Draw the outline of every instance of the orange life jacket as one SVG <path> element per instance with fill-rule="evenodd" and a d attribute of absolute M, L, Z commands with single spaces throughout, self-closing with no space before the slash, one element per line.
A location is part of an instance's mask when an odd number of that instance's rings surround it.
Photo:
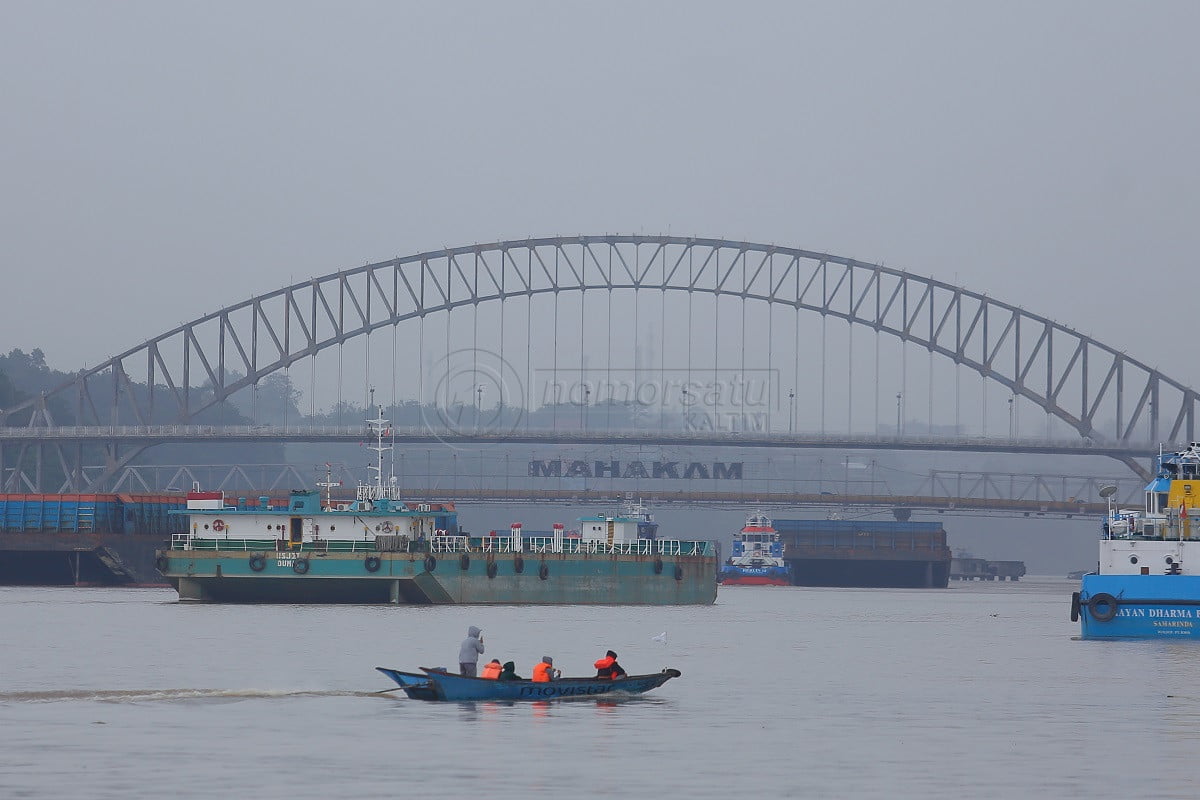
<path fill-rule="evenodd" d="M 497 679 L 502 671 L 502 665 L 496 660 L 485 665 L 483 668 L 481 677 L 487 679 Z"/>
<path fill-rule="evenodd" d="M 552 665 L 543 662 L 539 662 L 533 667 L 532 682 L 550 682 L 553 669 Z"/>
<path fill-rule="evenodd" d="M 610 656 L 606 656 L 596 661 L 593 666 L 598 670 L 597 678 L 608 679 L 614 679 L 619 675 L 623 675 L 624 671 L 617 664 L 616 659 Z M 616 665 L 616 669 L 614 671 L 614 665 Z"/>

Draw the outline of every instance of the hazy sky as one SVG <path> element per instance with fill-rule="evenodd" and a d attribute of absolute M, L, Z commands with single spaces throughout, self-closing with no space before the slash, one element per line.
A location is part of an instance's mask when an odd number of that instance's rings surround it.
<path fill-rule="evenodd" d="M 0 3 L 0 220 L 0 253 L 6 292 L 0 323 L 0 350 L 43 348 L 53 367 L 89 366 L 187 320 L 281 285 L 395 255 L 505 238 L 603 232 L 695 234 L 780 243 L 877 262 L 960 283 L 1078 328 L 1197 387 L 1200 375 L 1189 327 L 1197 302 L 1193 262 L 1200 250 L 1196 33 L 1200 10 L 1196 3 L 427 3 L 41 3 Z"/>

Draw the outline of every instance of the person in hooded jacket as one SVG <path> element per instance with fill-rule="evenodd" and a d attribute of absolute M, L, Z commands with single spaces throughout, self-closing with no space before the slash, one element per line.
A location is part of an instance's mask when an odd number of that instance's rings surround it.
<path fill-rule="evenodd" d="M 484 653 L 484 647 L 481 629 L 475 626 L 470 626 L 466 637 L 460 647 L 459 660 L 460 674 L 464 676 L 477 677 L 477 664 L 479 655 Z"/>
<path fill-rule="evenodd" d="M 626 672 L 617 662 L 617 655 L 613 650 L 608 650 L 605 657 L 595 662 L 594 665 L 597 670 L 597 678 L 617 679 L 626 676 Z"/>
<path fill-rule="evenodd" d="M 525 680 L 515 673 L 515 664 L 512 660 L 503 664 L 503 668 L 499 675 L 498 680 L 503 681 L 514 681 Z"/>

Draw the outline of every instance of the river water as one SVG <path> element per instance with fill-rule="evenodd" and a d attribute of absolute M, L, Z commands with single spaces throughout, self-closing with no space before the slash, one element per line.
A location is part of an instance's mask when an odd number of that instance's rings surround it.
<path fill-rule="evenodd" d="M 712 607 L 429 607 L 180 605 L 171 590 L 0 588 L 0 798 L 75 798 L 187 797 L 329 798 L 729 797 L 894 798 L 1195 798 L 1200 738 L 1200 648 L 1177 642 L 1083 642 L 1068 617 L 1071 581 L 1031 578 L 1017 584 L 956 584 L 944 591 L 724 587 Z M 552 655 L 564 674 L 591 674 L 590 663 L 612 647 L 631 674 L 676 667 L 683 676 L 645 696 L 613 703 L 584 700 L 543 704 L 438 704 L 373 693 L 391 686 L 373 667 L 452 666 L 468 625 L 483 627 L 487 655 L 515 661 L 524 676 L 542 655 Z"/>

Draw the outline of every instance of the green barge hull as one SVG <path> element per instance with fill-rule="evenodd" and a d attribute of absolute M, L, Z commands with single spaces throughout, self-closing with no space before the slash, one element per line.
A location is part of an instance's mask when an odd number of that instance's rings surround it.
<path fill-rule="evenodd" d="M 155 566 L 177 590 L 181 601 L 254 603 L 460 604 L 590 604 L 701 605 L 714 603 L 717 591 L 715 554 L 709 552 L 669 555 L 614 553 L 438 553 L 310 550 L 306 549 L 206 550 L 159 550 Z"/>

